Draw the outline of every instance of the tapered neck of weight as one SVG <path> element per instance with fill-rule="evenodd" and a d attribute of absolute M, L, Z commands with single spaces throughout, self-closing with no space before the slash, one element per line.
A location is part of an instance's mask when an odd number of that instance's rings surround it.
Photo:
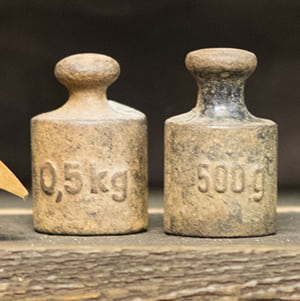
<path fill-rule="evenodd" d="M 227 119 L 242 120 L 251 118 L 251 115 L 247 109 L 244 102 L 244 80 L 240 80 L 229 78 L 224 79 L 220 78 L 213 78 L 211 79 L 197 79 L 198 89 L 197 103 L 195 109 L 200 111 L 200 116 L 218 119 Z"/>
<path fill-rule="evenodd" d="M 97 104 L 103 104 L 107 103 L 107 101 L 106 88 L 102 88 L 94 89 L 96 88 L 90 89 L 86 88 L 84 89 L 70 90 L 70 94 L 68 102 L 69 101 L 78 103 L 81 102 L 91 102 Z"/>
<path fill-rule="evenodd" d="M 106 92 L 106 88 L 93 89 L 89 89 L 85 88 L 87 89 L 70 90 L 69 96 L 68 100 L 63 107 L 69 111 L 73 111 L 75 110 L 80 111 L 80 114 L 84 114 L 87 113 L 91 114 L 104 113 L 112 110 L 107 99 Z"/>

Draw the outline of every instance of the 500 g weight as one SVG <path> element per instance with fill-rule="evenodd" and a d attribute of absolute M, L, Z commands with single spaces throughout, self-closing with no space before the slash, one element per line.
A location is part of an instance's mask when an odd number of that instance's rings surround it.
<path fill-rule="evenodd" d="M 277 125 L 269 120 L 258 118 L 249 113 L 244 102 L 244 85 L 246 80 L 255 69 L 257 62 L 254 54 L 245 50 L 225 48 L 213 48 L 197 50 L 189 53 L 186 58 L 186 66 L 196 79 L 198 87 L 197 104 L 191 111 L 168 119 L 165 125 L 165 176 L 164 199 L 165 205 L 164 228 L 167 233 L 173 234 L 208 237 L 224 237 L 255 236 L 275 233 L 275 227 L 277 192 Z"/>

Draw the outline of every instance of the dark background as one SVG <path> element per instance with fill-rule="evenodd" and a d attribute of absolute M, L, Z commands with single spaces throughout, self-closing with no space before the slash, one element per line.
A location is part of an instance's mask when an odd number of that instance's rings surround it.
<path fill-rule="evenodd" d="M 248 82 L 246 89 L 246 100 L 248 108 L 254 115 L 274 120 L 279 124 L 280 131 L 279 164 L 279 184 L 281 188 L 300 188 L 300 117 L 300 85 L 298 74 L 300 65 L 299 22 L 300 1 L 296 0 L 210 0 L 206 1 L 152 0 L 63 1 L 55 0 L 48 1 L 28 0 L 24 1 L 0 0 L 0 62 L 1 140 L 0 157 L 30 188 L 30 118 L 37 114 L 55 109 L 67 100 L 67 91 L 54 78 L 53 69 L 56 62 L 62 58 L 71 54 L 83 52 L 96 52 L 109 55 L 116 59 L 121 65 L 121 77 L 111 87 L 108 92 L 109 98 L 136 108 L 147 114 L 149 123 L 149 161 L 150 183 L 152 187 L 162 185 L 163 161 L 163 123 L 166 118 L 188 111 L 194 106 L 196 98 L 196 86 L 193 79 L 185 68 L 184 59 L 187 52 L 200 48 L 215 47 L 233 47 L 246 49 L 254 52 L 258 58 L 258 68 Z"/>

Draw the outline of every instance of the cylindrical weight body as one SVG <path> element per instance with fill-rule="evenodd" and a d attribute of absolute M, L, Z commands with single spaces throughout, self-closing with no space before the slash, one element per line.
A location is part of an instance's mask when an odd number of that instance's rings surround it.
<path fill-rule="evenodd" d="M 208 237 L 234 237 L 267 235 L 275 232 L 277 193 L 277 125 L 269 120 L 257 118 L 250 114 L 244 104 L 243 88 L 245 80 L 256 67 L 256 57 L 251 53 L 246 51 L 233 49 L 205 49 L 190 53 L 187 57 L 186 64 L 197 80 L 199 89 L 197 105 L 193 110 L 187 113 L 167 119 L 165 127 L 165 186 L 164 197 L 165 205 L 164 228 L 166 233 L 182 235 Z"/>
<path fill-rule="evenodd" d="M 249 236 L 270 234 L 275 232 L 275 225 L 277 190 L 276 174 L 277 166 L 276 140 L 277 134 L 276 125 L 270 121 L 265 122 L 217 128 L 193 123 L 174 123 L 170 120 L 166 125 L 165 160 L 165 231 L 169 233 L 194 236 L 217 237 Z"/>
<path fill-rule="evenodd" d="M 32 119 L 32 159 L 34 214 L 34 226 L 36 230 L 49 233 L 90 235 L 97 234 L 118 234 L 133 233 L 146 229 L 147 225 L 147 129 L 145 116 L 136 110 L 106 99 L 100 99 L 92 93 L 85 91 L 81 94 L 77 92 L 75 97 L 71 97 L 67 104 L 58 110 L 37 116 Z"/>

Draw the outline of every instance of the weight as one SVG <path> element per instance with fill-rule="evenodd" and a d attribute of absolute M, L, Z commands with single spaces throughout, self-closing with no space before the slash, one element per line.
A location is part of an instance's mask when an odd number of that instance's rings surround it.
<path fill-rule="evenodd" d="M 276 205 L 277 195 L 277 127 L 275 123 L 269 120 L 257 118 L 249 113 L 244 103 L 244 83 L 256 67 L 256 57 L 252 52 L 236 49 L 217 48 L 197 50 L 189 53 L 186 58 L 186 65 L 196 79 L 199 88 L 196 106 L 190 112 L 170 118 L 165 123 L 165 205 L 164 228 L 167 233 L 183 235 L 210 237 L 224 237 L 253 236 L 271 234 L 275 232 Z"/>
<path fill-rule="evenodd" d="M 70 97 L 66 104 L 54 111 L 36 116 L 32 120 L 32 140 L 34 220 L 35 229 L 42 232 L 62 234 L 119 234 L 137 232 L 146 229 L 147 225 L 147 128 L 145 115 L 138 111 L 113 101 L 108 101 L 106 97 L 106 89 L 119 76 L 119 64 L 110 57 L 98 54 L 78 54 L 63 59 L 56 65 L 55 72 L 57 79 L 69 89 Z"/>

